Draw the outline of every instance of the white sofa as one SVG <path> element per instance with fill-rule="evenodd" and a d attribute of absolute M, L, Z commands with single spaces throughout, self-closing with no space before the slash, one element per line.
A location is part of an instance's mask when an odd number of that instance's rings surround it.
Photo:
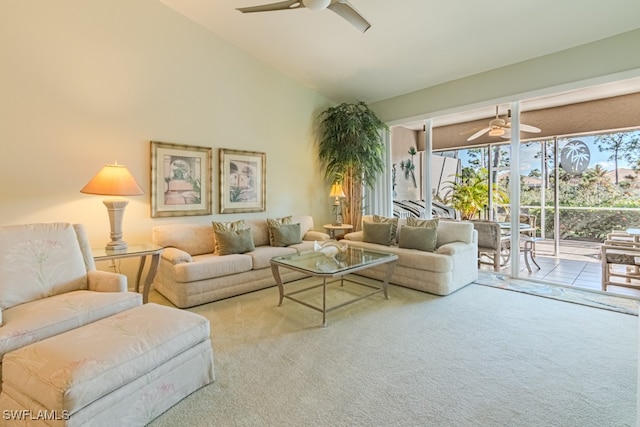
<path fill-rule="evenodd" d="M 309 216 L 291 216 L 291 224 L 300 224 L 300 243 L 282 247 L 270 246 L 269 227 L 266 218 L 245 220 L 245 225 L 250 231 L 255 249 L 249 252 L 226 255 L 214 255 L 215 243 L 214 228 L 209 224 L 176 224 L 157 226 L 153 228 L 152 240 L 154 244 L 164 247 L 153 285 L 156 290 L 178 307 L 186 308 L 276 285 L 270 266 L 270 259 L 275 256 L 290 254 L 313 249 L 313 242 L 329 239 L 328 234 L 313 230 L 313 219 Z M 282 273 L 283 283 L 305 277 L 301 273 L 288 270 Z"/>
<path fill-rule="evenodd" d="M 2 359 L 4 355 L 31 344 L 141 305 L 142 299 L 140 294 L 128 292 L 126 276 L 114 273 L 96 270 L 86 235 L 82 226 L 65 223 L 31 224 L 0 227 L 0 379 L 2 370 Z"/>
<path fill-rule="evenodd" d="M 363 231 L 348 233 L 344 236 L 349 246 L 382 251 L 397 254 L 399 258 L 391 278 L 390 283 L 442 296 L 447 295 L 471 283 L 478 278 L 477 259 L 478 241 L 477 234 L 472 223 L 465 221 L 441 220 L 436 228 L 437 240 L 435 251 L 431 252 L 414 249 L 401 248 L 396 245 L 387 246 L 363 241 Z M 383 281 L 388 266 L 382 265 L 359 271 L 357 274 Z M 396 236 L 397 240 L 407 219 L 398 219 Z M 364 216 L 363 221 L 373 222 L 373 216 Z"/>

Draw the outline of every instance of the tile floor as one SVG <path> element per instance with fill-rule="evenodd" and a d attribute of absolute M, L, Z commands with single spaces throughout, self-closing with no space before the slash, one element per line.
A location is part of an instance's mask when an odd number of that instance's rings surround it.
<path fill-rule="evenodd" d="M 520 256 L 520 278 L 529 278 L 534 280 L 585 289 L 601 291 L 601 264 L 599 258 L 600 244 L 591 242 L 569 241 L 561 241 L 559 256 L 553 256 L 553 240 L 546 240 L 536 243 L 536 253 L 535 260 L 541 266 L 540 271 L 532 264 L 532 272 L 527 271 L 522 252 Z M 640 298 L 640 282 L 638 282 L 639 289 L 612 286 L 608 287 L 607 292 L 636 298 Z M 501 271 L 505 274 L 510 274 L 510 266 L 505 266 Z M 483 264 L 480 269 L 487 270 L 492 270 L 492 266 Z"/>

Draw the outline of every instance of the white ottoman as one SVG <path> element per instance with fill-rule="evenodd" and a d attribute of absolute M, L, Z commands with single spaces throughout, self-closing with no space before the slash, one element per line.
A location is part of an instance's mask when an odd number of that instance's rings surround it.
<path fill-rule="evenodd" d="M 21 417 L 57 419 L 23 420 L 14 425 L 105 426 L 103 425 L 138 426 L 145 425 L 189 394 L 214 380 L 213 351 L 211 346 L 209 321 L 200 315 L 155 304 L 146 304 L 5 354 L 3 361 L 3 386 L 0 395 L 0 407 L 16 414 L 23 410 Z M 8 425 L 13 425 L 12 421 L 3 420 Z"/>

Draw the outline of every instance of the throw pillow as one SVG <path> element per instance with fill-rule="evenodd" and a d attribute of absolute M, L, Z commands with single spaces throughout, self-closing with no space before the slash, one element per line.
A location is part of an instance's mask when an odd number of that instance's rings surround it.
<path fill-rule="evenodd" d="M 399 248 L 415 249 L 423 251 L 433 252 L 436 247 L 437 239 L 436 228 L 401 226 L 398 244 Z"/>
<path fill-rule="evenodd" d="M 389 246 L 393 243 L 391 236 L 392 224 L 390 223 L 363 222 L 363 241 L 373 243 Z"/>
<path fill-rule="evenodd" d="M 408 217 L 410 218 L 407 218 L 406 225 L 412 227 L 424 227 L 437 229 L 438 225 L 439 219 L 420 219 L 412 217 Z"/>
<path fill-rule="evenodd" d="M 373 222 L 376 223 L 387 223 L 391 225 L 391 231 L 390 229 L 391 237 L 391 244 L 395 244 L 396 240 L 397 232 L 398 218 L 392 217 L 394 218 L 389 218 L 377 215 L 373 215 Z"/>
<path fill-rule="evenodd" d="M 282 225 L 285 225 L 292 224 L 292 216 L 285 216 L 287 217 L 275 218 L 267 218 L 267 224 L 269 228 L 269 241 L 271 246 L 275 246 L 274 243 L 273 235 L 271 231 L 272 227 L 278 227 Z"/>
<path fill-rule="evenodd" d="M 255 250 L 250 229 L 243 229 L 234 231 L 228 230 L 222 231 L 218 230 L 214 230 L 215 237 L 216 239 L 217 255 L 222 255 L 239 254 Z"/>
<path fill-rule="evenodd" d="M 214 231 L 214 236 L 216 231 L 236 231 L 243 230 L 247 228 L 244 220 L 236 220 L 238 221 L 224 222 L 219 222 L 213 221 L 212 224 Z M 217 235 L 214 246 L 214 254 L 219 254 L 220 250 Z"/>
<path fill-rule="evenodd" d="M 283 224 L 277 227 L 269 227 L 269 233 L 273 239 L 270 246 L 283 247 L 288 246 L 293 244 L 297 244 L 302 242 L 301 235 L 300 237 L 301 232 L 300 223 L 294 224 Z"/>

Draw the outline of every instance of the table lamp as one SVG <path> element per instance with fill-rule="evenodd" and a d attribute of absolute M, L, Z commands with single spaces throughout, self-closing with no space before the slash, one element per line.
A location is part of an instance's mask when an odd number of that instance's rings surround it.
<path fill-rule="evenodd" d="M 124 165 L 118 165 L 116 161 L 114 164 L 106 164 L 91 181 L 80 190 L 82 193 L 98 195 L 117 196 L 103 201 L 108 211 L 110 223 L 110 233 L 111 241 L 106 244 L 106 251 L 118 251 L 127 249 L 127 244 L 122 238 L 122 227 L 124 211 L 129 201 L 119 196 L 132 196 L 145 194 L 135 179 Z"/>
<path fill-rule="evenodd" d="M 337 183 L 334 183 L 331 188 L 330 195 L 328 196 L 336 198 L 334 202 L 333 207 L 335 211 L 335 219 L 332 225 L 342 225 L 339 219 L 340 209 L 340 198 L 346 197 L 343 191 L 341 184 Z"/>

